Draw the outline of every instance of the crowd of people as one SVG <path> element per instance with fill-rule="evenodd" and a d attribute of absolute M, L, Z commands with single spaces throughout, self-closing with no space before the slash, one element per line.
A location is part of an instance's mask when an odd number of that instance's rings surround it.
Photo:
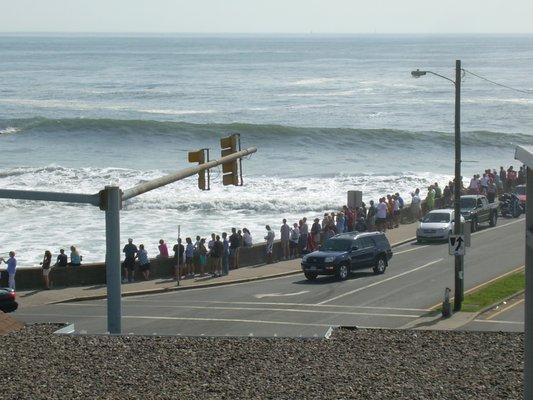
<path fill-rule="evenodd" d="M 428 187 L 426 197 L 422 200 L 420 188 L 416 188 L 411 194 L 411 204 L 407 205 L 399 193 L 389 194 L 378 199 L 377 204 L 371 199 L 367 205 L 363 202 L 357 207 L 344 206 L 336 212 L 325 213 L 322 219 L 314 218 L 313 223 L 308 223 L 306 216 L 291 225 L 284 218 L 279 230 L 282 261 L 297 258 L 304 254 L 317 250 L 319 245 L 336 234 L 354 231 L 385 231 L 396 228 L 409 215 L 411 220 L 419 220 L 425 212 L 438 208 L 452 207 L 454 195 L 454 182 L 450 181 L 442 190 L 437 181 Z M 195 242 L 189 237 L 185 237 L 185 244 L 180 237 L 172 247 L 175 279 L 186 279 L 211 276 L 215 277 L 227 275 L 230 270 L 240 268 L 240 249 L 253 246 L 252 236 L 248 228 L 231 228 L 231 235 L 224 231 L 219 235 L 212 233 L 209 240 L 196 235 Z M 489 202 L 493 202 L 498 195 L 511 191 L 518 185 L 525 183 L 526 170 L 523 166 L 517 171 L 511 166 L 506 169 L 500 166 L 500 171 L 487 169 L 482 175 L 473 175 L 466 189 L 461 181 L 461 194 L 482 194 L 487 196 Z M 144 245 L 135 246 L 132 239 L 128 239 L 128 243 L 124 246 L 123 283 L 134 282 L 137 268 L 144 280 L 150 280 L 150 259 Z M 52 253 L 46 249 L 41 263 L 43 274 L 43 282 L 46 289 L 50 288 L 49 274 L 52 267 L 77 267 L 81 265 L 82 257 L 75 246 L 70 246 L 70 263 L 64 249 L 60 249 L 54 264 L 52 264 Z M 270 226 L 266 224 L 265 245 L 265 255 L 267 264 L 273 262 L 274 242 L 277 236 Z M 0 257 L 0 264 L 7 263 L 8 282 L 10 288 L 15 288 L 16 259 L 15 252 L 10 251 L 8 261 Z M 166 259 L 171 257 L 167 244 L 162 238 L 159 242 L 157 258 Z M 408 212 L 401 212 L 408 207 Z"/>

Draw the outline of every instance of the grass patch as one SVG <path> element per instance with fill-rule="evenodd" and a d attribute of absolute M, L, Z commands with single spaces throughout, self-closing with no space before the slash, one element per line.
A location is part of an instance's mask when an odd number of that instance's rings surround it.
<path fill-rule="evenodd" d="M 462 306 L 462 311 L 471 312 L 476 312 L 521 291 L 525 289 L 525 271 L 521 271 L 501 278 L 477 290 L 466 295 L 465 296 Z"/>

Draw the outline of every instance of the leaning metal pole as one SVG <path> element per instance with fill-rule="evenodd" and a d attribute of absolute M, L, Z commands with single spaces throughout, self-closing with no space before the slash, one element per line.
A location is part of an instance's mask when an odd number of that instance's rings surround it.
<path fill-rule="evenodd" d="M 458 236 L 461 232 L 461 223 L 460 202 L 462 185 L 461 168 L 461 145 L 460 122 L 460 101 L 461 79 L 461 61 L 456 59 L 455 97 L 455 175 L 454 198 L 454 234 Z M 463 256 L 455 255 L 455 282 L 454 305 L 454 311 L 460 311 L 463 299 L 464 283 L 464 271 Z"/>
<path fill-rule="evenodd" d="M 121 288 L 120 233 L 120 211 L 122 202 L 120 189 L 116 186 L 106 186 L 104 191 L 105 195 L 105 212 L 106 234 L 106 255 L 105 259 L 106 269 L 107 293 L 107 329 L 110 334 L 122 334 L 121 319 L 122 314 L 121 299 Z"/>

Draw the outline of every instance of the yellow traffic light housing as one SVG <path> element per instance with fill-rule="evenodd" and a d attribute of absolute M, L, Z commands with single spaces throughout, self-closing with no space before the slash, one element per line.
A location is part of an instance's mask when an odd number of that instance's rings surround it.
<path fill-rule="evenodd" d="M 242 186 L 243 183 L 242 178 L 242 166 L 240 158 L 237 162 L 237 160 L 222 164 L 223 180 L 223 185 L 227 186 L 228 185 Z M 241 150 L 240 139 L 240 134 L 234 134 L 227 137 L 221 138 L 220 142 L 221 146 L 221 156 L 224 157 L 232 154 L 237 152 Z"/>
<path fill-rule="evenodd" d="M 201 149 L 197 150 L 188 152 L 188 161 L 194 163 L 203 164 L 209 161 L 209 149 Z M 210 190 L 210 175 L 209 170 L 203 170 L 198 173 L 198 188 L 202 190 Z"/>

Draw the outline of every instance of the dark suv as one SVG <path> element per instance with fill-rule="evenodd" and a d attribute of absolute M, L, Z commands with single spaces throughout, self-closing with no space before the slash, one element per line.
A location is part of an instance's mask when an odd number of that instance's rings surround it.
<path fill-rule="evenodd" d="M 370 232 L 364 233 L 352 232 L 337 235 L 327 240 L 321 247 L 319 251 L 312 252 L 302 258 L 301 266 L 306 278 L 313 281 L 319 275 L 334 275 L 340 280 L 346 279 L 351 271 L 363 268 L 373 268 L 374 274 L 383 274 L 392 256 L 392 251 L 388 240 L 384 234 L 380 232 Z"/>

